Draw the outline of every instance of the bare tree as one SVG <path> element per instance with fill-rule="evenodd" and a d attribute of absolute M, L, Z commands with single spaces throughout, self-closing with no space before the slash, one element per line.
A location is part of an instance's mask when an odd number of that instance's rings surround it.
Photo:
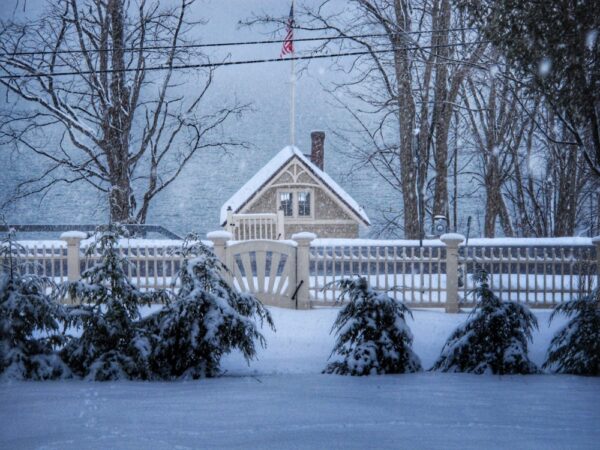
<path fill-rule="evenodd" d="M 213 81 L 214 71 L 210 69 L 188 73 L 193 82 L 185 85 L 186 93 L 181 86 L 185 80 L 176 70 L 176 66 L 191 63 L 208 62 L 208 57 L 185 45 L 191 43 L 186 37 L 192 28 L 200 24 L 186 20 L 193 0 L 181 0 L 178 7 L 169 9 L 141 0 L 135 6 L 123 0 L 56 0 L 38 21 L 26 24 L 2 23 L 0 47 L 0 78 L 7 100 L 0 110 L 0 144 L 28 150 L 45 159 L 48 164 L 46 170 L 19 186 L 16 199 L 44 191 L 59 183 L 85 182 L 107 196 L 111 220 L 144 223 L 153 199 L 174 181 L 194 155 L 200 150 L 238 145 L 219 136 L 220 127 L 233 115 L 240 114 L 245 107 L 237 105 L 205 112 L 206 95 Z M 46 144 L 40 136 L 57 136 Z M 150 72 L 157 66 L 161 71 Z"/>
<path fill-rule="evenodd" d="M 470 67 L 469 61 L 475 62 L 486 47 L 483 43 L 468 44 L 476 36 L 450 31 L 451 27 L 461 22 L 460 16 L 452 14 L 449 0 L 414 2 L 406 0 L 352 0 L 342 12 L 328 1 L 323 1 L 316 7 L 299 8 L 300 14 L 296 22 L 297 28 L 334 37 L 313 51 L 363 52 L 351 61 L 340 62 L 338 68 L 349 73 L 350 80 L 336 85 L 332 90 L 333 95 L 354 119 L 353 129 L 358 130 L 360 138 L 348 141 L 359 164 L 367 164 L 373 167 L 389 185 L 400 192 L 402 199 L 402 227 L 406 238 L 417 238 L 423 235 L 423 213 L 427 209 L 425 198 L 432 168 L 434 197 L 432 207 L 428 209 L 432 214 L 448 215 L 448 145 L 450 124 L 459 88 Z M 284 24 L 284 18 L 260 17 L 249 23 Z M 392 214 L 389 225 L 398 224 L 396 216 Z"/>
<path fill-rule="evenodd" d="M 594 206 L 593 202 L 598 183 L 585 161 L 585 157 L 576 147 L 569 144 L 571 130 L 539 97 L 536 101 L 523 101 L 523 107 L 528 108 L 529 124 L 521 148 L 512 148 L 513 166 L 506 194 L 512 204 L 515 227 L 518 233 L 525 236 L 573 236 L 586 222 L 591 233 L 598 213 L 598 205 Z"/>
<path fill-rule="evenodd" d="M 484 225 L 484 237 L 495 237 L 496 223 L 499 218 L 505 236 L 514 236 L 514 228 L 505 196 L 506 184 L 512 172 L 514 149 L 520 149 L 528 122 L 518 106 L 518 89 L 507 79 L 499 75 L 499 64 L 489 64 L 491 71 L 479 71 L 469 76 L 463 90 L 463 100 L 466 106 L 474 146 L 479 156 L 480 172 L 477 177 L 485 190 L 486 199 Z M 497 60 L 498 55 L 490 52 L 491 61 Z"/>

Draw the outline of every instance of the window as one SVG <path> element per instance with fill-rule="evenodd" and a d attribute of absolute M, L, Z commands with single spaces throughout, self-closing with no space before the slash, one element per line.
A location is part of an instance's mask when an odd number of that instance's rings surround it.
<path fill-rule="evenodd" d="M 293 216 L 293 193 L 291 192 L 280 192 L 280 207 L 284 212 L 284 216 Z"/>
<path fill-rule="evenodd" d="M 303 217 L 311 216 L 311 203 L 310 192 L 304 191 L 299 191 L 298 194 L 298 216 Z"/>
<path fill-rule="evenodd" d="M 308 188 L 286 188 L 288 189 L 277 190 L 277 196 L 279 209 L 283 211 L 284 216 L 295 219 L 300 219 L 304 220 L 313 218 L 314 212 L 314 203 L 313 190 Z"/>

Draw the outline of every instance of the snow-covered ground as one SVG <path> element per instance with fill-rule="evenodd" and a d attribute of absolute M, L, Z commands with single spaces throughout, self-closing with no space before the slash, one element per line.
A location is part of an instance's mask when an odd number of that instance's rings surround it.
<path fill-rule="evenodd" d="M 258 359 L 248 366 L 239 354 L 228 355 L 224 358 L 223 369 L 227 371 L 227 375 L 240 375 L 315 374 L 323 370 L 335 341 L 334 336 L 329 333 L 339 309 L 335 308 L 327 308 L 304 311 L 296 311 L 270 307 L 276 327 L 276 333 L 264 328 L 263 333 L 268 341 L 268 348 L 259 351 Z M 413 310 L 413 319 L 406 320 L 414 335 L 413 349 L 421 359 L 424 368 L 430 368 L 439 354 L 446 339 L 459 323 L 466 319 L 468 313 L 458 314 L 447 314 L 439 310 Z M 559 317 L 548 326 L 550 311 L 545 310 L 534 311 L 539 323 L 539 329 L 534 335 L 534 341 L 530 348 L 530 356 L 536 364 L 541 365 L 545 359 L 545 353 L 553 335 L 565 322 Z"/>
<path fill-rule="evenodd" d="M 68 449 L 93 448 L 264 448 L 268 449 L 305 448 L 331 449 L 336 448 L 525 448 L 597 448 L 600 441 L 600 378 L 548 375 L 502 377 L 431 373 L 357 378 L 321 374 L 335 339 L 328 332 L 337 313 L 336 309 L 293 311 L 271 308 L 277 327 L 276 333 L 265 330 L 269 345 L 249 367 L 239 355 L 228 355 L 223 362 L 225 377 L 191 382 L 136 382 L 96 383 L 77 381 L 28 383 L 18 382 L 0 384 L 0 448 L 14 449 L 25 448 Z M 433 311 L 415 311 L 414 320 L 409 322 L 415 336 L 414 348 L 426 368 L 430 367 L 449 333 L 465 316 Z M 531 349 L 532 360 L 541 364 L 549 339 L 562 322 L 547 325 L 548 311 L 536 311 L 540 326 Z"/>

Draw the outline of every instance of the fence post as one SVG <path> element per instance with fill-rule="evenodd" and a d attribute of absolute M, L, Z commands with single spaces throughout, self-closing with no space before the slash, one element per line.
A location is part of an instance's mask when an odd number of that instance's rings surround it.
<path fill-rule="evenodd" d="M 278 209 L 277 212 L 277 223 L 276 227 L 277 231 L 276 232 L 277 234 L 276 239 L 285 239 L 284 217 L 284 212 L 282 209 Z"/>
<path fill-rule="evenodd" d="M 296 269 L 296 282 L 299 287 L 296 294 L 297 296 L 297 309 L 310 309 L 311 305 L 310 300 L 310 292 L 309 288 L 310 280 L 310 267 L 309 263 L 310 255 L 310 244 L 317 237 L 314 233 L 306 232 L 301 232 L 291 236 L 292 239 L 297 242 Z"/>
<path fill-rule="evenodd" d="M 233 223 L 233 212 L 230 206 L 227 209 L 227 213 L 225 229 L 231 233 L 233 234 L 235 230 L 235 227 Z"/>
<path fill-rule="evenodd" d="M 440 239 L 446 246 L 446 312 L 451 313 L 456 313 L 460 311 L 458 301 L 458 247 L 465 239 L 463 235 L 452 233 L 441 235 Z"/>
<path fill-rule="evenodd" d="M 213 242 L 213 250 L 218 259 L 224 264 L 227 265 L 226 245 L 228 241 L 232 239 L 232 234 L 227 231 L 219 230 L 217 231 L 209 232 L 206 237 Z"/>
<path fill-rule="evenodd" d="M 87 238 L 87 234 L 79 231 L 68 231 L 70 232 L 65 232 L 60 235 L 60 239 L 66 241 L 67 245 L 67 281 L 77 281 L 81 278 L 80 263 L 80 243 L 82 240 Z"/>

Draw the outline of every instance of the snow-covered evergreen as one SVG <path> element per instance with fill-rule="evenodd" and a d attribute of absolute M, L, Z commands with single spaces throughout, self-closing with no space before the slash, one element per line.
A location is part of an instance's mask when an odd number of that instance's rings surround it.
<path fill-rule="evenodd" d="M 48 292 L 54 287 L 51 279 L 30 274 L 22 275 L 18 255 L 21 249 L 14 239 L 14 231 L 10 230 L 0 244 L 0 256 L 2 260 L 2 268 L 0 272 L 0 377 L 11 379 L 31 379 L 40 380 L 70 376 L 70 371 L 54 350 L 62 341 L 62 336 L 59 332 L 60 320 L 64 318 L 64 311 L 58 303 L 54 302 Z"/>
<path fill-rule="evenodd" d="M 227 270 L 210 249 L 203 244 L 197 236 L 192 234 L 187 237 L 180 251 L 183 260 L 179 276 L 180 286 L 173 302 L 156 314 L 148 319 L 148 323 L 153 325 L 155 332 L 154 369 L 160 376 L 168 379 L 177 378 L 195 378 L 219 376 L 221 357 L 235 349 L 239 349 L 248 362 L 256 356 L 256 343 L 265 348 L 266 342 L 257 325 L 257 319 L 262 327 L 264 321 L 273 328 L 271 315 L 257 298 L 250 294 L 240 293 L 232 287 L 226 278 Z"/>
<path fill-rule="evenodd" d="M 571 320 L 559 331 L 554 336 L 549 347 L 546 361 L 544 362 L 543 367 L 552 369 L 557 372 L 581 375 L 587 375 L 600 376 L 600 286 L 591 292 L 577 299 L 557 305 L 550 317 L 550 321 L 558 314 L 563 314 Z"/>
<path fill-rule="evenodd" d="M 68 295 L 80 304 L 68 309 L 68 324 L 82 328 L 81 337 L 71 339 L 62 350 L 62 354 L 74 373 L 85 378 L 100 381 L 122 379 L 151 379 L 150 358 L 152 352 L 151 341 L 140 319 L 139 306 L 165 300 L 164 292 L 141 292 L 130 282 L 126 271 L 128 263 L 127 259 L 119 254 L 118 239 L 126 234 L 126 230 L 118 225 L 111 224 L 98 230 L 97 240 L 87 249 L 87 257 L 99 256 L 98 262 L 82 273 L 82 280 L 66 284 Z"/>
<path fill-rule="evenodd" d="M 417 372 L 421 370 L 420 358 L 412 351 L 412 334 L 405 320 L 407 314 L 412 315 L 409 309 L 401 302 L 394 299 L 383 293 L 379 293 L 368 286 L 367 281 L 364 277 L 345 279 L 336 282 L 341 289 L 340 298 L 349 296 L 349 302 L 340 311 L 332 328 L 336 331 L 337 339 L 331 356 L 338 355 L 341 359 L 330 363 L 323 372 L 346 375 L 363 375 Z"/>
<path fill-rule="evenodd" d="M 510 301 L 501 301 L 491 290 L 488 283 L 488 273 L 481 271 L 475 276 L 478 287 L 474 290 L 479 302 L 470 314 L 468 320 L 454 331 L 445 344 L 439 358 L 431 369 L 447 372 L 467 372 L 479 374 L 487 373 L 498 374 L 529 374 L 538 372 L 538 367 L 528 358 L 528 341 L 531 341 L 533 328 L 537 328 L 537 319 L 525 305 Z"/>

